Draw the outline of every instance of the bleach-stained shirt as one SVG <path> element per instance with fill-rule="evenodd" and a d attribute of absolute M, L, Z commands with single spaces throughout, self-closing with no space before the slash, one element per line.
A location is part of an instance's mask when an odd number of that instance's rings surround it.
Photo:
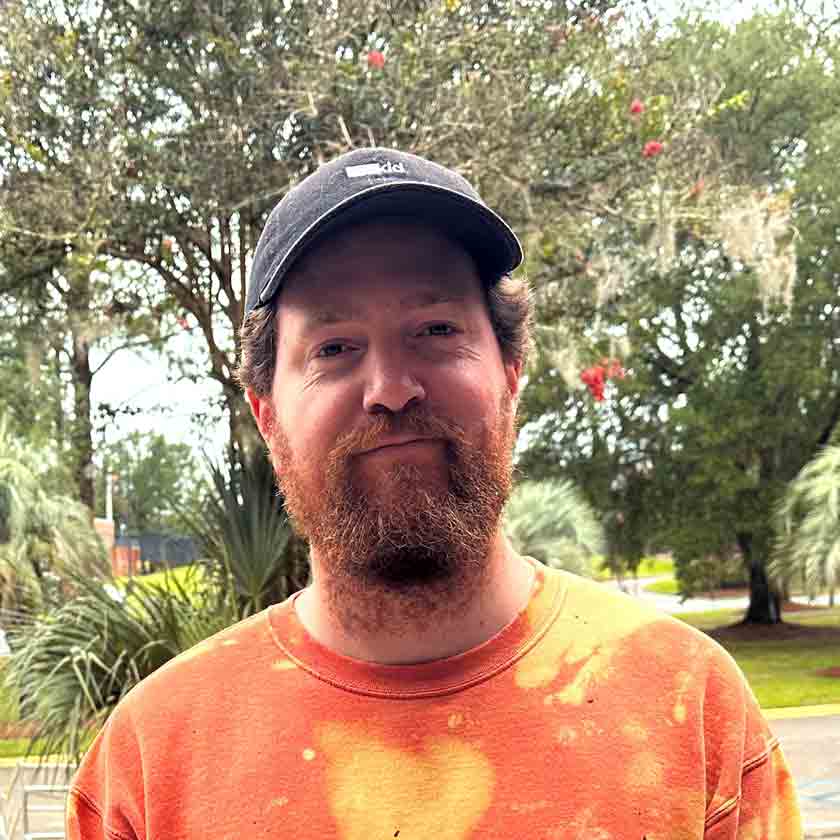
<path fill-rule="evenodd" d="M 375 840 L 690 840 L 799 840 L 802 834 L 794 786 L 781 751 L 739 669 L 724 649 L 696 630 L 595 583 L 536 564 L 536 580 L 529 606 L 491 640 L 456 657 L 419 665 L 385 666 L 348 659 L 329 651 L 309 636 L 297 619 L 292 598 L 226 630 L 168 663 L 130 692 L 111 717 L 75 776 L 68 803 L 68 838 L 91 840 L 240 840 L 244 838 Z"/>

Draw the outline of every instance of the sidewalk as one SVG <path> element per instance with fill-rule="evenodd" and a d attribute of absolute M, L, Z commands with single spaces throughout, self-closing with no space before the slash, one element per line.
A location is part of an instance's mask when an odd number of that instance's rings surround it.
<path fill-rule="evenodd" d="M 646 587 L 659 581 L 672 579 L 670 575 L 653 577 L 624 579 L 620 584 L 615 580 L 604 581 L 603 585 L 611 587 L 630 595 L 638 597 L 669 614 L 731 609 L 746 609 L 749 602 L 748 596 L 705 598 L 691 598 L 683 601 L 680 596 L 647 592 Z M 817 606 L 828 606 L 829 600 L 828 595 L 819 595 L 811 602 L 806 596 L 792 596 L 792 601 L 799 604 Z"/>

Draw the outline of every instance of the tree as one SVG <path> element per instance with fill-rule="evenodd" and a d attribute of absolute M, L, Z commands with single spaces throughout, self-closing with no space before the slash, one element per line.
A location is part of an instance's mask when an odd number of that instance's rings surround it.
<path fill-rule="evenodd" d="M 530 556 L 551 567 L 564 569 L 585 576 L 592 576 L 593 557 L 603 551 L 603 531 L 595 513 L 571 481 L 522 481 L 514 490 L 507 504 L 505 516 L 505 530 L 515 550 L 522 554 Z"/>
<path fill-rule="evenodd" d="M 355 145 L 396 145 L 455 166 L 478 183 L 488 200 L 520 225 L 526 237 L 539 228 L 542 208 L 568 192 L 559 213 L 584 200 L 586 182 L 602 182 L 598 203 L 607 202 L 623 171 L 614 122 L 607 119 L 588 67 L 611 63 L 611 31 L 620 22 L 609 0 L 562 4 L 458 2 L 290 2 L 277 7 L 261 2 L 187 4 L 114 2 L 95 6 L 81 0 L 48 3 L 8 0 L 0 28 L 7 49 L 0 54 L 0 162 L 9 175 L 3 182 L 0 242 L 14 253 L 14 274 L 59 270 L 69 308 L 68 325 L 88 323 L 91 312 L 137 312 L 133 297 L 95 304 L 94 273 L 103 264 L 110 275 L 120 263 L 135 292 L 164 287 L 174 310 L 157 312 L 165 323 L 193 330 L 205 343 L 208 375 L 220 384 L 227 409 L 233 452 L 245 451 L 256 432 L 235 380 L 235 339 L 241 323 L 249 261 L 269 208 L 297 181 L 324 160 Z M 78 416 L 84 416 L 90 331 L 79 328 L 73 335 L 73 368 L 79 388 Z"/>
<path fill-rule="evenodd" d="M 834 606 L 834 594 L 840 580 L 840 445 L 826 446 L 817 457 L 804 467 L 790 485 L 777 511 L 778 540 L 774 557 L 769 569 L 770 576 L 789 587 L 793 579 L 801 579 L 812 593 L 823 587 L 830 589 L 830 605 Z"/>
<path fill-rule="evenodd" d="M 700 19 L 678 23 L 676 34 L 656 40 L 655 61 L 643 60 L 634 83 L 667 114 L 687 113 L 660 145 L 642 147 L 652 177 L 645 193 L 629 191 L 614 216 L 601 216 L 591 230 L 585 261 L 592 287 L 588 297 L 554 279 L 540 290 L 545 300 L 542 352 L 525 397 L 531 446 L 524 462 L 533 475 L 562 470 L 585 489 L 590 501 L 618 514 L 630 532 L 629 561 L 639 557 L 640 536 L 672 548 L 680 571 L 699 558 L 740 554 L 750 579 L 751 601 L 746 620 L 772 623 L 780 619 L 779 596 L 767 579 L 766 566 L 772 541 L 772 510 L 787 484 L 825 441 L 840 420 L 840 310 L 831 243 L 836 235 L 836 198 L 840 184 L 828 171 L 825 157 L 840 139 L 832 128 L 838 95 L 831 68 L 838 41 L 816 44 L 812 32 L 787 13 L 756 16 L 733 31 Z M 568 315 L 562 330 L 555 324 L 558 310 Z M 582 370 L 591 392 L 579 381 Z"/>
<path fill-rule="evenodd" d="M 162 434 L 135 432 L 101 450 L 102 465 L 97 493 L 99 516 L 104 515 L 106 473 L 112 476 L 113 507 L 116 520 L 129 531 L 172 530 L 181 526 L 181 512 L 199 507 L 202 487 L 198 466 L 188 445 L 180 443 L 169 443 Z"/>

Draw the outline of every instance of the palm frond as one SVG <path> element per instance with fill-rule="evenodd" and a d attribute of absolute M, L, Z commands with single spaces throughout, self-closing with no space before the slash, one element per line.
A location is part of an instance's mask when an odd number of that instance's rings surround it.
<path fill-rule="evenodd" d="M 603 552 L 604 531 L 596 515 L 573 483 L 562 480 L 535 481 L 520 482 L 511 495 L 505 511 L 505 530 L 513 546 L 519 553 L 531 556 L 547 565 L 588 576 L 592 574 L 592 557 Z"/>
<path fill-rule="evenodd" d="M 186 587 L 172 577 L 163 584 L 135 584 L 124 603 L 114 599 L 100 582 L 78 577 L 74 582 L 80 593 L 51 614 L 23 622 L 9 635 L 13 655 L 3 678 L 20 696 L 21 717 L 36 724 L 31 744 L 39 741 L 42 754 L 63 754 L 77 761 L 120 699 L 141 680 L 175 656 L 234 622 L 239 616 L 233 597 L 222 597 L 208 587 Z"/>

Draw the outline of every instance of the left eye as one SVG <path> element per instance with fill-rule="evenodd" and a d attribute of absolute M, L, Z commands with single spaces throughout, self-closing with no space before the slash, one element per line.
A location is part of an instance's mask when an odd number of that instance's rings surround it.
<path fill-rule="evenodd" d="M 433 336 L 444 337 L 452 335 L 455 333 L 455 329 L 451 325 L 443 323 L 429 325 L 420 332 Z"/>

